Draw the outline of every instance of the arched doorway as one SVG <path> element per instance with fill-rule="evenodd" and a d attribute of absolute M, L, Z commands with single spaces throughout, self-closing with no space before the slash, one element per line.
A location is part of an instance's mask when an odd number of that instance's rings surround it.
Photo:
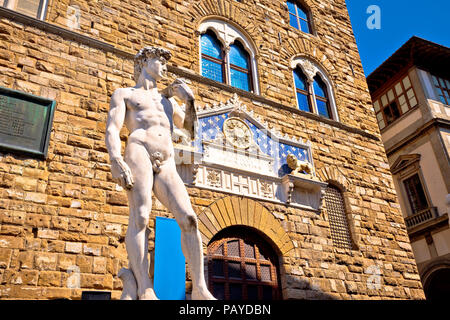
<path fill-rule="evenodd" d="M 279 278 L 279 265 L 277 255 L 273 249 L 265 239 L 257 232 L 251 228 L 241 227 L 229 227 L 218 233 L 210 242 L 207 255 L 208 261 L 208 285 L 210 290 L 217 299 L 222 300 L 272 300 L 281 299 L 281 288 Z"/>
<path fill-rule="evenodd" d="M 428 277 L 424 286 L 424 289 L 427 300 L 450 300 L 450 268 L 442 268 L 436 270 L 430 275 Z"/>

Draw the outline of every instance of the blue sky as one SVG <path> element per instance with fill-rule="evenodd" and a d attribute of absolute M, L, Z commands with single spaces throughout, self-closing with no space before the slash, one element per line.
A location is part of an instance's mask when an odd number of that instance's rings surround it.
<path fill-rule="evenodd" d="M 410 38 L 414 35 L 445 46 L 450 47 L 450 29 L 449 24 L 450 4 L 450 0 L 361 0 L 346 0 L 353 28 L 366 77 L 388 58 Z M 377 5 L 381 10 L 381 28 L 370 30 L 367 26 L 367 21 L 371 15 L 365 12 L 370 5 Z"/>

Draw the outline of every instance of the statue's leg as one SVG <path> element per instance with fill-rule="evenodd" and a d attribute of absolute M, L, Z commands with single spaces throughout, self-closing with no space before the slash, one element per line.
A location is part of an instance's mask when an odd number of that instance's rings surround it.
<path fill-rule="evenodd" d="M 214 298 L 207 288 L 204 274 L 203 255 L 201 237 L 198 228 L 198 224 L 197 217 L 192 207 L 188 193 L 182 180 L 176 170 L 175 163 L 171 161 L 162 166 L 159 174 L 155 175 L 154 182 L 154 192 L 159 201 L 171 211 L 180 227 L 181 231 L 181 244 L 183 253 L 188 263 L 191 272 L 193 285 L 192 300 L 213 300 Z"/>
<path fill-rule="evenodd" d="M 131 170 L 134 181 L 134 185 L 132 189 L 127 192 L 130 210 L 129 223 L 125 240 L 129 262 L 129 266 L 132 270 L 137 282 L 137 295 L 139 300 L 148 299 L 157 299 L 153 289 L 153 283 L 149 276 L 148 239 L 148 234 L 146 230 L 148 226 L 152 203 L 151 194 L 152 196 L 153 178 L 152 166 L 146 150 L 141 144 L 131 143 L 126 148 L 125 159 Z"/>

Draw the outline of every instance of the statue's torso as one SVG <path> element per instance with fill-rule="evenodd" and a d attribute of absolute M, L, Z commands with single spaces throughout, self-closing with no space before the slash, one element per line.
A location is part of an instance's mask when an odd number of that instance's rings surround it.
<path fill-rule="evenodd" d="M 173 107 L 170 101 L 165 97 L 153 91 L 131 88 L 127 88 L 125 101 L 126 107 L 125 125 L 129 131 L 128 143 L 139 143 L 145 146 L 150 155 L 156 152 L 160 152 L 163 156 L 164 161 L 173 156 L 173 148 L 171 135 L 173 128 Z"/>

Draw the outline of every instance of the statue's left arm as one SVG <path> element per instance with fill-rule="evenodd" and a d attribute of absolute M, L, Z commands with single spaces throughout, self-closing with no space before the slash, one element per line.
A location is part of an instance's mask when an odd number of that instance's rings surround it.
<path fill-rule="evenodd" d="M 185 111 L 171 98 L 174 111 L 173 117 L 174 125 L 181 129 L 185 129 L 189 134 L 191 139 L 194 139 L 195 133 L 195 129 L 197 125 L 197 116 L 195 106 L 195 100 L 194 95 L 190 89 L 185 82 L 180 79 L 176 79 L 169 87 L 164 90 L 164 94 L 169 98 L 176 97 L 185 103 Z"/>

